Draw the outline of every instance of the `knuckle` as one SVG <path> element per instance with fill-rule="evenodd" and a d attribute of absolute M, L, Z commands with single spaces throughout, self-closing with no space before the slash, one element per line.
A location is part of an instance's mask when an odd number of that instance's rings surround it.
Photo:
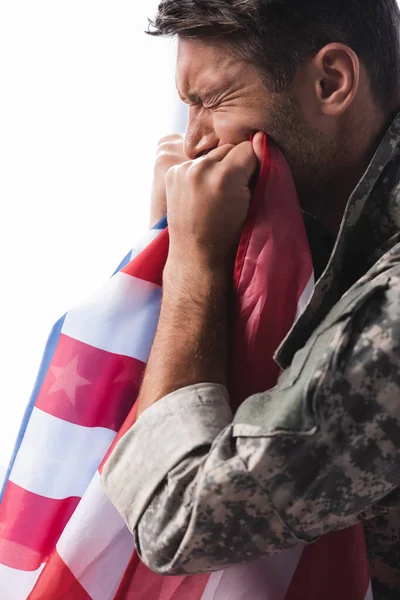
<path fill-rule="evenodd" d="M 157 150 L 158 150 L 163 147 L 167 145 L 169 145 L 170 141 L 165 138 L 161 138 L 158 142 L 157 146 Z"/>
<path fill-rule="evenodd" d="M 205 172 L 205 168 L 204 161 L 193 161 L 195 162 L 191 163 L 189 171 L 191 179 L 196 182 L 202 179 L 203 179 Z"/>
<path fill-rule="evenodd" d="M 159 145 L 170 142 L 174 137 L 175 134 L 169 134 L 161 137 L 158 143 Z"/>
<path fill-rule="evenodd" d="M 182 177 L 185 172 L 186 168 L 184 163 L 180 164 L 175 164 L 170 166 L 167 171 L 166 176 L 167 178 L 171 179 L 175 179 L 178 177 Z"/>
<path fill-rule="evenodd" d="M 174 176 L 179 172 L 179 165 L 171 165 L 166 173 Z"/>
<path fill-rule="evenodd" d="M 158 144 L 156 155 L 159 156 L 172 153 L 171 152 L 171 147 L 170 143 L 166 142 L 163 143 L 159 145 Z"/>
<path fill-rule="evenodd" d="M 156 160 L 161 162 L 166 161 L 170 162 L 171 164 L 185 161 L 185 156 L 180 148 L 169 143 L 165 143 L 157 148 L 156 156 Z"/>
<path fill-rule="evenodd" d="M 170 158 L 171 154 L 165 147 L 160 147 L 159 152 L 158 150 L 156 159 L 158 162 L 162 162 Z"/>
<path fill-rule="evenodd" d="M 165 178 L 166 185 L 169 186 L 175 181 L 177 175 L 175 167 L 171 167 L 167 172 Z"/>
<path fill-rule="evenodd" d="M 158 147 L 165 145 L 175 145 L 183 142 L 184 138 L 183 134 L 170 134 L 165 136 L 161 137 L 158 143 Z"/>
<path fill-rule="evenodd" d="M 157 170 L 160 169 L 165 171 L 167 169 L 182 162 L 182 158 L 177 155 L 163 150 L 157 154 L 155 163 L 155 167 Z"/>

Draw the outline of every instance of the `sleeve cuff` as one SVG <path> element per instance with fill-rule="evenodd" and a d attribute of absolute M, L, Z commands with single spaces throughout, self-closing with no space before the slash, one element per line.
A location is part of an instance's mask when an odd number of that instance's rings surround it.
<path fill-rule="evenodd" d="M 172 469 L 197 448 L 205 446 L 205 455 L 218 434 L 232 422 L 233 416 L 229 403 L 229 395 L 225 386 L 216 384 L 204 383 L 183 388 L 168 395 L 148 408 L 117 444 L 103 469 L 102 482 L 108 497 L 127 523 L 129 528 L 133 531 L 151 500 L 157 488 Z"/>

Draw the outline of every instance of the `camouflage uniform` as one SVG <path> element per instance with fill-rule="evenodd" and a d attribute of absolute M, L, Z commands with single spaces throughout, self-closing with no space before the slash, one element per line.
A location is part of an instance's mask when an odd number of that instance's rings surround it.
<path fill-rule="evenodd" d="M 365 527 L 375 600 L 400 599 L 400 160 L 400 114 L 396 117 L 361 180 L 350 197 L 337 240 L 308 307 L 279 349 L 275 358 L 284 370 L 275 389 L 248 398 L 233 418 L 225 387 L 205 383 L 177 391 L 150 407 L 118 444 L 102 475 L 106 491 L 136 536 L 138 550 L 144 562 L 160 573 L 177 574 L 216 570 L 233 563 L 263 557 L 362 521 Z M 152 448 L 152 457 L 143 458 L 143 448 Z"/>

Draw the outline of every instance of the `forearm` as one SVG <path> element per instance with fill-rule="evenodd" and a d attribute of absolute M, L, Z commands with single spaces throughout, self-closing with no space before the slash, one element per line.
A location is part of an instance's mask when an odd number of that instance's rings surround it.
<path fill-rule="evenodd" d="M 149 406 L 166 395 L 181 388 L 197 383 L 207 382 L 227 385 L 228 350 L 228 323 L 230 278 L 228 270 L 197 266 L 193 267 L 187 266 L 182 261 L 178 262 L 169 259 L 164 272 L 163 283 L 163 298 L 159 323 L 139 396 L 138 416 Z"/>

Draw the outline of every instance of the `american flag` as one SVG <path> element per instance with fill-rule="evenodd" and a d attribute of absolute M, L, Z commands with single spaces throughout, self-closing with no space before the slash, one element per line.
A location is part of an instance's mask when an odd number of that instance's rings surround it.
<path fill-rule="evenodd" d="M 168 252 L 168 223 L 163 219 L 125 259 L 110 280 L 85 301 L 65 315 L 54 327 L 50 335 L 30 402 L 27 408 L 3 489 L 0 507 L 0 600 L 302 600 L 372 600 L 372 595 L 362 526 L 327 535 L 310 546 L 300 546 L 265 559 L 210 574 L 176 577 L 164 577 L 153 573 L 141 563 L 135 551 L 134 538 L 101 488 L 101 471 L 116 442 L 135 422 L 135 402 L 156 329 L 160 310 L 162 274 Z M 273 358 L 273 353 L 307 303 L 314 285 L 311 257 L 293 182 L 287 164 L 277 149 L 266 139 L 261 172 L 241 238 L 234 271 L 234 326 L 230 389 L 234 409 L 250 394 L 273 387 L 279 373 Z"/>

